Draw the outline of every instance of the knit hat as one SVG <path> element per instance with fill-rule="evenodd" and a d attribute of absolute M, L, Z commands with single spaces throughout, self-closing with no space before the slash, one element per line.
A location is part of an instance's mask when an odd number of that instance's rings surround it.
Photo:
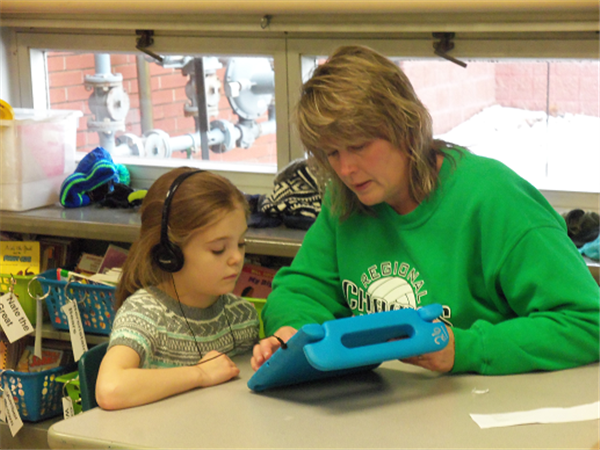
<path fill-rule="evenodd" d="M 563 215 L 566 222 L 568 231 L 568 235 L 578 248 L 582 247 L 586 243 L 594 241 L 599 236 L 600 230 L 600 218 L 597 212 L 589 211 L 585 211 L 581 209 L 574 209 Z"/>
<path fill-rule="evenodd" d="M 74 173 L 66 178 L 61 185 L 60 196 L 60 202 L 62 206 L 70 208 L 85 206 L 93 202 L 99 201 L 112 191 L 113 182 L 119 182 L 119 176 L 117 167 L 112 160 L 111 154 L 101 147 L 97 147 L 83 158 L 76 168 Z M 94 194 L 97 189 L 99 195 Z"/>
<path fill-rule="evenodd" d="M 280 172 L 276 177 L 274 181 L 274 188 L 271 194 L 262 198 L 258 208 L 262 212 L 276 217 L 285 215 L 290 216 L 303 216 L 315 220 L 321 209 L 321 198 L 316 177 L 313 174 L 307 164 L 306 160 L 299 159 L 293 161 Z"/>

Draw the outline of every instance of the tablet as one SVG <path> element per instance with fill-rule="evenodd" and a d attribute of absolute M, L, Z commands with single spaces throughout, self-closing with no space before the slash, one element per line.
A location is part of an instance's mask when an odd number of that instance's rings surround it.
<path fill-rule="evenodd" d="M 295 384 L 367 370 L 372 370 L 386 360 L 400 359 L 440 350 L 447 345 L 449 338 L 447 330 L 443 322 L 432 322 L 442 314 L 442 305 L 432 304 L 419 309 L 404 309 L 377 313 L 329 321 L 322 324 L 309 324 L 302 327 L 287 343 L 286 348 L 279 348 L 256 372 L 247 383 L 251 390 L 258 392 L 277 387 Z"/>

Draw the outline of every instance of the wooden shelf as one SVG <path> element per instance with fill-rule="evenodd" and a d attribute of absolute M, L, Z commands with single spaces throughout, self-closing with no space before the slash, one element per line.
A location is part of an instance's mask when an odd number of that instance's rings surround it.
<path fill-rule="evenodd" d="M 63 331 L 55 329 L 52 325 L 48 323 L 44 323 L 42 326 L 42 338 L 45 339 L 64 341 L 70 342 L 70 335 L 68 330 Z M 85 335 L 87 343 L 94 345 L 109 341 L 109 335 L 102 335 L 86 333 Z"/>

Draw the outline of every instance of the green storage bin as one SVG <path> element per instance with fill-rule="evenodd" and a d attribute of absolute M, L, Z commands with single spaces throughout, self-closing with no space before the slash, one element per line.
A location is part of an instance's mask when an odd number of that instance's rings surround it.
<path fill-rule="evenodd" d="M 258 313 L 260 325 L 259 336 L 260 339 L 263 339 L 265 337 L 263 321 L 261 315 L 262 310 L 266 302 L 266 299 L 254 298 L 242 297 L 246 300 L 247 300 L 253 304 Z"/>
<path fill-rule="evenodd" d="M 5 274 L 0 274 L 0 293 L 3 294 L 8 293 L 11 285 L 11 278 L 15 279 L 14 291 L 25 313 L 32 325 L 36 325 L 36 299 L 29 296 L 28 287 L 29 283 L 36 275 L 24 276 Z M 41 283 L 33 282 L 30 287 L 31 293 L 40 297 L 43 296 Z"/>
<path fill-rule="evenodd" d="M 56 378 L 56 381 L 63 384 L 63 397 L 67 396 L 71 398 L 74 410 L 74 414 L 79 414 L 82 410 L 81 398 L 80 389 L 79 374 L 77 370 L 72 372 L 62 375 Z"/>

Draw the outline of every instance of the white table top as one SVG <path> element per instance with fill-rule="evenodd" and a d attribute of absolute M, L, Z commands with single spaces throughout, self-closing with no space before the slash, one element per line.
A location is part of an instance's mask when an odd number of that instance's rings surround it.
<path fill-rule="evenodd" d="M 148 405 L 117 411 L 105 411 L 97 408 L 56 423 L 49 430 L 48 441 L 52 448 L 399 448 L 598 448 L 600 425 L 598 420 L 553 424 L 536 424 L 500 428 L 480 429 L 468 414 L 491 414 L 551 407 L 569 407 L 599 401 L 599 365 L 595 364 L 571 370 L 506 376 L 440 375 L 394 361 L 385 363 L 372 372 L 277 389 L 258 394 L 249 390 L 246 384 L 253 372 L 249 365 L 249 355 L 233 359 L 241 369 L 240 378 L 218 386 L 192 391 Z"/>

